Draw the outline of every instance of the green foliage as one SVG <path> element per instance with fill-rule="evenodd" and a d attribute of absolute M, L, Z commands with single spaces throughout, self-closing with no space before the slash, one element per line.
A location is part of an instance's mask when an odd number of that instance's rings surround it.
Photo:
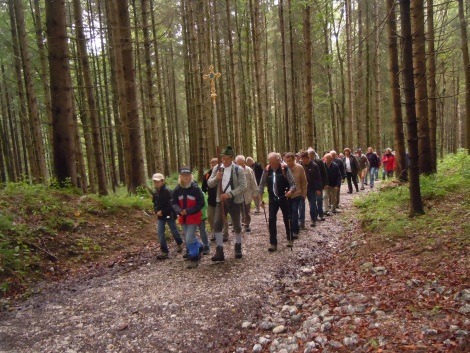
<path fill-rule="evenodd" d="M 454 213 L 460 210 L 456 207 L 445 214 L 409 218 L 409 207 L 410 197 L 408 187 L 404 185 L 393 187 L 388 184 L 384 184 L 380 192 L 372 193 L 363 198 L 356 200 L 355 204 L 361 212 L 359 216 L 366 231 L 378 233 L 393 240 L 398 240 L 415 231 L 445 232 L 450 229 Z M 439 163 L 437 173 L 427 176 L 420 176 L 421 192 L 425 204 L 440 201 L 446 197 L 458 195 L 464 207 L 469 207 L 470 191 L 470 158 L 466 151 L 462 150 L 454 155 L 448 155 Z M 431 212 L 432 208 L 429 204 L 427 213 Z M 432 239 L 427 239 L 432 243 Z"/>
<path fill-rule="evenodd" d="M 39 261 L 49 262 L 47 255 L 35 247 L 39 246 L 48 248 L 42 245 L 46 240 L 59 236 L 63 237 L 62 244 L 75 253 L 94 255 L 102 250 L 102 246 L 90 237 L 66 236 L 81 224 L 86 224 L 86 220 L 89 214 L 98 215 L 112 214 L 130 209 L 152 209 L 152 203 L 148 188 L 144 187 L 139 189 L 136 195 L 129 195 L 124 187 L 119 189 L 117 193 L 102 197 L 95 195 L 88 195 L 79 197 L 80 191 L 75 188 L 56 184 L 48 186 L 41 184 L 30 184 L 26 182 L 7 183 L 0 194 L 0 256 L 0 295 L 13 288 L 24 287 L 33 278 L 39 276 Z"/>

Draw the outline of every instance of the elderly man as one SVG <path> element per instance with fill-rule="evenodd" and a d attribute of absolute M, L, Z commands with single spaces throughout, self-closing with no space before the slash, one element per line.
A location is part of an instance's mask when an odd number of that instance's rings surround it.
<path fill-rule="evenodd" d="M 244 201 L 242 208 L 242 218 L 245 229 L 245 232 L 251 232 L 250 224 L 251 220 L 250 210 L 252 199 L 253 201 L 254 196 L 258 196 L 258 185 L 256 181 L 254 171 L 250 167 L 246 165 L 245 157 L 242 155 L 238 155 L 235 159 L 235 163 L 243 169 L 245 173 L 247 187 L 243 195 Z"/>
<path fill-rule="evenodd" d="M 262 199 L 265 185 L 267 186 L 269 197 L 269 223 L 270 243 L 269 252 L 275 252 L 277 249 L 277 228 L 276 221 L 279 208 L 281 209 L 286 230 L 286 234 L 288 242 L 287 246 L 292 248 L 293 244 L 290 226 L 289 211 L 290 213 L 288 199 L 295 190 L 296 186 L 292 173 L 282 161 L 280 154 L 275 152 L 268 153 L 268 164 L 263 173 L 259 186 L 259 191 Z"/>
<path fill-rule="evenodd" d="M 342 175 L 340 170 L 337 164 L 333 160 L 332 154 L 328 153 L 324 156 L 326 162 L 326 166 L 328 177 L 328 184 L 326 188 L 326 205 L 329 206 L 331 212 L 336 214 L 336 207 L 337 203 L 336 200 L 337 194 L 342 182 Z"/>
<path fill-rule="evenodd" d="M 346 178 L 346 170 L 342 158 L 339 157 L 336 151 L 333 150 L 329 152 L 331 154 L 333 158 L 333 162 L 335 162 L 338 167 L 339 167 L 341 175 L 341 181 L 342 181 Z M 339 208 L 340 198 L 340 191 L 342 182 L 340 183 L 338 190 L 337 188 L 336 202 L 335 209 Z"/>
<path fill-rule="evenodd" d="M 204 174 L 202 185 L 202 190 L 207 196 L 207 216 L 208 220 L 211 230 L 212 235 L 210 240 L 215 242 L 214 223 L 215 211 L 217 203 L 217 187 L 212 187 L 212 188 L 208 186 L 208 180 L 212 174 L 213 170 L 217 167 L 218 162 L 218 158 L 212 158 L 210 162 L 210 168 L 208 172 Z M 223 235 L 223 240 L 224 242 L 228 241 L 228 224 L 227 220 L 224 220 Z"/>
<path fill-rule="evenodd" d="M 322 192 L 323 188 L 322 181 L 319 168 L 317 164 L 310 160 L 307 152 L 302 152 L 300 155 L 301 164 L 304 168 L 307 180 L 307 197 L 310 209 L 311 227 L 315 227 L 318 213 L 317 205 L 316 201 L 318 197 L 322 198 Z M 305 207 L 301 210 L 300 219 L 301 224 L 305 222 Z"/>
<path fill-rule="evenodd" d="M 235 234 L 235 258 L 239 259 L 242 258 L 242 249 L 241 245 L 242 237 L 241 221 L 240 219 L 243 200 L 243 195 L 246 189 L 246 181 L 245 174 L 241 168 L 233 163 L 235 153 L 231 146 L 228 146 L 221 152 L 222 164 L 213 169 L 211 176 L 208 181 L 208 186 L 213 187 L 217 186 L 217 204 L 215 212 L 214 230 L 217 244 L 215 255 L 212 257 L 212 261 L 224 261 L 223 240 L 223 235 L 222 233 L 224 220 L 228 214 L 230 214 Z"/>
<path fill-rule="evenodd" d="M 294 178 L 296 188 L 292 194 L 290 198 L 291 218 L 291 224 L 292 236 L 294 240 L 298 239 L 299 233 L 299 208 L 301 201 L 306 199 L 307 193 L 307 180 L 304 169 L 301 165 L 296 162 L 294 153 L 290 152 L 285 154 L 285 160 L 288 167 Z"/>
<path fill-rule="evenodd" d="M 317 213 L 320 218 L 320 220 L 325 221 L 324 214 L 327 210 L 323 208 L 323 196 L 324 198 L 323 192 L 328 184 L 328 177 L 325 164 L 322 159 L 320 159 L 314 149 L 310 148 L 307 150 L 310 161 L 314 162 L 319 168 L 322 186 L 322 193 L 316 193 Z"/>

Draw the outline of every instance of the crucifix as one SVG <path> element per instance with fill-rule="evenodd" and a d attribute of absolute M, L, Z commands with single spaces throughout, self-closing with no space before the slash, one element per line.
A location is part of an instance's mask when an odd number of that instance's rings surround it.
<path fill-rule="evenodd" d="M 209 73 L 203 75 L 203 80 L 210 80 L 211 90 L 211 96 L 213 104 L 214 118 L 214 137 L 216 148 L 216 155 L 218 159 L 218 170 L 220 169 L 221 163 L 221 159 L 219 142 L 218 127 L 217 109 L 216 102 L 217 93 L 216 92 L 215 80 L 221 76 L 221 73 L 217 72 L 214 72 L 214 68 L 212 64 L 209 67 Z M 225 221 L 224 202 L 220 202 L 223 223 Z M 222 183 L 221 181 L 218 183 L 219 195 L 223 194 L 222 187 Z"/>
<path fill-rule="evenodd" d="M 218 126 L 217 112 L 216 99 L 217 95 L 216 91 L 215 80 L 221 76 L 221 73 L 218 72 L 214 72 L 214 69 L 213 65 L 210 65 L 208 74 L 203 75 L 204 80 L 210 80 L 211 90 L 211 96 L 213 104 L 214 116 L 214 134 L 216 149 L 217 156 L 221 155 L 219 149 Z"/>

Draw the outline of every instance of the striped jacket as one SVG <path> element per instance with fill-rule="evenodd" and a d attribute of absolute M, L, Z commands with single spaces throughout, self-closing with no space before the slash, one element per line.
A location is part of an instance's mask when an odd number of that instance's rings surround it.
<path fill-rule="evenodd" d="M 205 204 L 204 197 L 202 191 L 194 180 L 188 188 L 184 188 L 179 185 L 174 189 L 173 193 L 172 206 L 175 211 L 178 215 L 178 220 L 180 224 L 199 224 L 201 221 L 202 212 L 201 211 Z M 183 216 L 179 214 L 184 210 L 186 210 L 187 215 Z"/>

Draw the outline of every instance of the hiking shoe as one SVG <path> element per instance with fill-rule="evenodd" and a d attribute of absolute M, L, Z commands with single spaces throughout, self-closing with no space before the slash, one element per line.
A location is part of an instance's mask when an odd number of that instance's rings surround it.
<path fill-rule="evenodd" d="M 299 229 L 304 230 L 306 230 L 305 223 L 300 223 L 299 228 Z"/>
<path fill-rule="evenodd" d="M 365 188 L 363 186 L 359 189 L 361 190 L 365 190 Z"/>
<path fill-rule="evenodd" d="M 326 211 L 324 215 L 327 216 L 331 216 L 331 214 L 328 210 L 327 213 Z"/>
<path fill-rule="evenodd" d="M 211 242 L 215 242 L 216 240 L 215 234 L 212 234 L 211 238 L 210 239 Z"/>
<path fill-rule="evenodd" d="M 251 232 L 251 228 L 248 226 L 245 227 L 245 232 Z"/>
<path fill-rule="evenodd" d="M 208 255 L 210 252 L 210 248 L 207 244 L 207 246 L 204 246 L 202 253 L 204 255 Z"/>
<path fill-rule="evenodd" d="M 228 234 L 224 234 L 223 237 L 223 242 L 228 242 Z"/>
<path fill-rule="evenodd" d="M 269 248 L 268 249 L 269 252 L 273 252 L 277 251 L 277 245 L 271 244 Z"/>
<path fill-rule="evenodd" d="M 312 221 L 310 225 L 311 227 L 315 227 L 316 225 L 316 221 Z"/>
<path fill-rule="evenodd" d="M 169 257 L 168 253 L 164 252 L 160 253 L 162 254 L 157 255 L 157 260 L 164 260 L 169 258 Z"/>
<path fill-rule="evenodd" d="M 299 238 L 299 234 L 293 233 L 292 235 L 292 239 L 296 240 L 297 239 Z"/>
<path fill-rule="evenodd" d="M 321 216 L 320 219 L 321 221 L 325 221 L 325 220 L 324 216 Z"/>
<path fill-rule="evenodd" d="M 258 210 L 257 208 L 254 212 L 255 214 L 259 214 L 260 212 L 259 208 Z"/>
<path fill-rule="evenodd" d="M 235 258 L 237 259 L 241 259 L 243 255 L 242 253 L 241 244 L 242 243 L 236 243 L 235 246 Z"/>
<path fill-rule="evenodd" d="M 223 247 L 221 246 L 217 246 L 215 255 L 210 259 L 215 262 L 221 261 L 224 261 L 224 256 Z"/>
<path fill-rule="evenodd" d="M 190 260 L 189 262 L 188 260 L 187 267 L 188 269 L 192 269 L 197 267 L 199 263 L 199 261 L 197 260 Z"/>
<path fill-rule="evenodd" d="M 189 253 L 187 250 L 183 256 L 184 259 L 188 260 L 189 254 Z"/>
<path fill-rule="evenodd" d="M 287 247 L 288 247 L 292 248 L 293 246 L 293 241 L 288 241 L 287 243 Z"/>
<path fill-rule="evenodd" d="M 177 253 L 182 253 L 183 251 L 183 244 L 177 244 Z"/>

